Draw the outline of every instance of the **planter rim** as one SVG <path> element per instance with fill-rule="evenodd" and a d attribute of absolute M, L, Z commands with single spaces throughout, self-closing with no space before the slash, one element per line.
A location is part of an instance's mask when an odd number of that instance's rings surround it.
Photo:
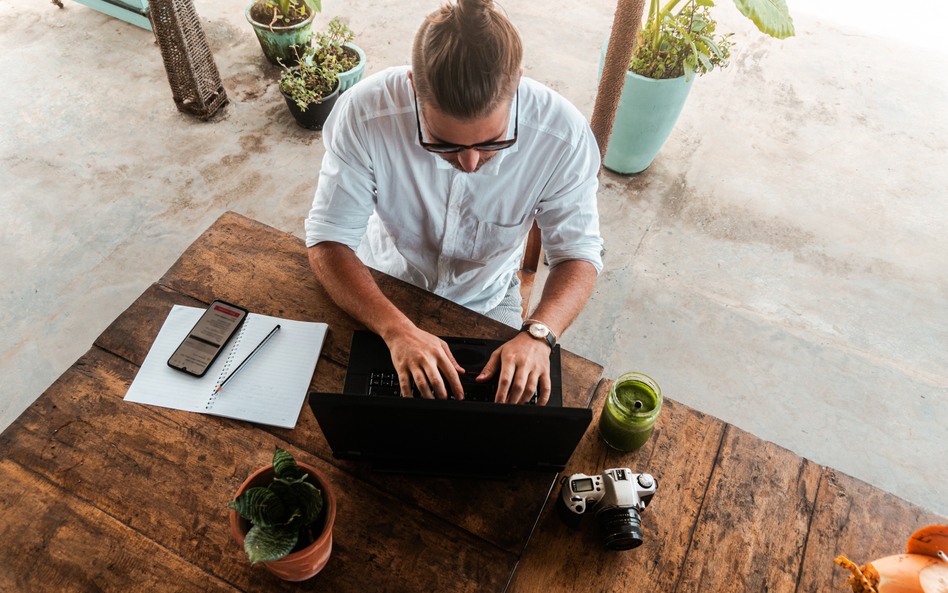
<path fill-rule="evenodd" d="M 644 76 L 636 73 L 627 68 L 626 69 L 626 75 L 651 83 L 661 83 L 677 81 L 683 81 L 686 75 L 682 74 L 681 76 L 669 79 L 657 79 Z M 608 48 L 609 38 L 607 37 L 602 43 L 601 50 L 603 57 Z M 686 84 L 692 84 L 697 77 L 697 74 L 690 82 L 686 82 Z"/>
<path fill-rule="evenodd" d="M 308 103 L 307 106 L 316 104 L 320 104 L 331 98 L 339 92 L 340 83 L 338 76 L 333 91 L 327 95 L 312 103 Z M 293 100 L 291 96 L 284 91 L 277 82 L 278 89 L 285 98 L 289 100 Z M 289 69 L 292 70 L 298 70 L 299 66 Z M 304 464 L 297 463 L 301 468 Z"/>
<path fill-rule="evenodd" d="M 264 564 L 276 564 L 284 562 L 290 562 L 306 553 L 311 548 L 324 544 L 327 539 L 331 538 L 332 530 L 336 513 L 336 502 L 334 493 L 329 482 L 315 467 L 297 461 L 297 465 L 316 479 L 323 488 L 324 502 L 324 510 L 326 517 L 322 532 L 316 540 L 301 550 L 293 552 L 278 560 L 264 562 Z M 254 479 L 263 474 L 274 471 L 272 464 L 261 468 L 252 473 L 240 486 L 235 497 L 240 495 Z M 235 530 L 235 536 L 237 536 L 237 527 L 242 517 L 231 508 L 230 513 L 231 523 Z M 244 533 L 240 533 L 240 537 L 237 537 L 239 545 L 243 548 Z"/>
<path fill-rule="evenodd" d="M 636 73 L 630 70 L 627 70 L 627 75 L 650 83 L 666 83 L 682 81 L 686 84 L 692 84 L 697 77 L 697 75 L 689 82 L 685 81 L 685 76 L 684 74 L 678 77 L 667 79 L 657 79 L 644 76 Z"/>
<path fill-rule="evenodd" d="M 354 66 L 348 70 L 342 72 L 338 75 L 343 75 L 352 72 L 360 67 L 366 60 L 366 56 L 364 52 L 360 47 L 353 43 L 349 42 L 345 42 L 343 45 L 350 48 L 354 49 L 358 53 L 359 57 L 359 62 Z M 307 56 L 306 61 L 309 65 L 312 61 L 312 56 Z"/>
<path fill-rule="evenodd" d="M 315 18 L 315 11 L 311 10 L 309 16 L 303 21 L 294 25 L 284 26 L 273 26 L 274 31 L 279 30 L 285 32 L 303 28 L 306 26 L 311 24 Z M 250 24 L 256 28 L 267 30 L 271 30 L 268 24 L 259 23 L 251 18 L 250 11 L 255 5 L 261 2 L 261 0 L 254 0 L 245 8 L 245 17 Z"/>

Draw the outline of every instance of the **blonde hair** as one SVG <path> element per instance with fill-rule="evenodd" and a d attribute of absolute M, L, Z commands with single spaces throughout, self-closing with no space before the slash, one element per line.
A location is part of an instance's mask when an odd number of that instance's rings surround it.
<path fill-rule="evenodd" d="M 522 55 L 522 43 L 519 35 L 510 21 L 493 7 L 493 0 L 458 0 L 456 5 L 445 5 L 427 17 L 415 36 L 412 55 L 412 78 L 417 96 L 423 104 L 432 106 L 449 116 L 468 121 L 489 115 L 503 101 L 510 101 L 517 89 Z"/>

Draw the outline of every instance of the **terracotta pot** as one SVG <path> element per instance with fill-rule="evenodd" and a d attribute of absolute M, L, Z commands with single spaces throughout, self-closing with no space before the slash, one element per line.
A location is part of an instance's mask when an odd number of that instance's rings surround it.
<path fill-rule="evenodd" d="M 322 515 L 323 527 L 322 532 L 315 542 L 303 549 L 292 553 L 282 559 L 263 563 L 272 573 L 284 580 L 291 581 L 302 581 L 313 577 L 323 569 L 330 557 L 332 545 L 332 531 L 336 510 L 336 503 L 333 489 L 325 477 L 312 466 L 297 462 L 298 466 L 309 475 L 308 481 L 312 481 L 322 492 L 324 503 Z M 276 476 L 271 464 L 254 472 L 240 487 L 235 498 L 251 487 L 267 487 Z M 232 532 L 242 551 L 245 537 L 251 526 L 250 522 L 242 517 L 236 511 L 230 510 L 230 521 Z"/>

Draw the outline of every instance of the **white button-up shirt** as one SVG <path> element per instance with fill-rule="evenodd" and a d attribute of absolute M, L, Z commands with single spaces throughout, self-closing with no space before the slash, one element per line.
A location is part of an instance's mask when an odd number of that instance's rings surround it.
<path fill-rule="evenodd" d="M 557 93 L 535 81 L 522 77 L 519 89 L 519 130 L 516 144 L 499 152 L 476 173 L 459 172 L 442 158 L 421 148 L 419 141 L 408 66 L 388 69 L 365 79 L 341 95 L 323 129 L 324 156 L 312 209 L 305 223 L 307 247 L 329 240 L 350 246 L 367 265 L 484 314 L 502 301 L 522 256 L 523 244 L 535 218 L 538 223 L 550 267 L 567 260 L 585 260 L 602 269 L 597 203 L 599 151 L 591 129 L 577 109 Z M 512 110 L 507 139 L 513 136 L 516 115 Z"/>

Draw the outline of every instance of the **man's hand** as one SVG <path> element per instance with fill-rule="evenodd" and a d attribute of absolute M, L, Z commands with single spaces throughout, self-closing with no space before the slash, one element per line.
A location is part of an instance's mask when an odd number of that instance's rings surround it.
<path fill-rule="evenodd" d="M 463 400 L 463 389 L 458 375 L 465 372 L 455 359 L 444 341 L 411 325 L 410 327 L 385 337 L 398 375 L 402 397 L 412 397 L 411 386 L 412 378 L 423 398 L 447 399 L 447 389 L 442 379 L 441 374 L 447 379 L 451 391 L 458 400 Z"/>
<path fill-rule="evenodd" d="M 476 381 L 481 382 L 487 381 L 499 371 L 498 390 L 495 399 L 495 403 L 527 403 L 539 387 L 538 405 L 544 405 L 548 402 L 551 391 L 551 384 L 549 363 L 551 348 L 545 340 L 538 340 L 522 332 L 514 338 L 500 347 L 493 353 Z"/>

